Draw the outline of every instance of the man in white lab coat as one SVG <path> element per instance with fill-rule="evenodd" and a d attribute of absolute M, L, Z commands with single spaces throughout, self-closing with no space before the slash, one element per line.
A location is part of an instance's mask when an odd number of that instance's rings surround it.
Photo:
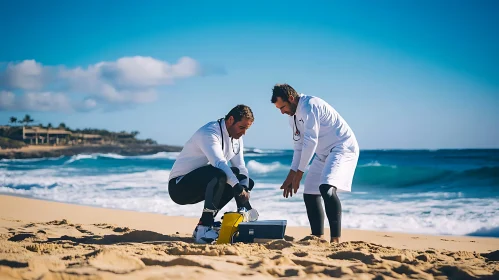
<path fill-rule="evenodd" d="M 250 107 L 243 105 L 237 105 L 224 118 L 210 122 L 199 128 L 187 142 L 178 156 L 172 168 L 169 178 L 169 195 L 174 202 L 181 205 L 194 204 L 204 201 L 204 207 L 202 215 L 193 235 L 197 243 L 213 243 L 218 237 L 218 232 L 213 229 L 214 219 L 217 213 L 234 197 L 239 211 L 244 211 L 248 220 L 253 221 L 258 218 L 258 212 L 252 208 L 249 202 L 249 194 L 255 182 L 249 178 L 248 171 L 245 165 L 243 153 L 244 146 L 242 137 L 254 122 L 254 117 Z M 228 165 L 229 160 L 232 167 Z"/>
<path fill-rule="evenodd" d="M 299 94 L 288 84 L 278 84 L 274 86 L 271 101 L 280 112 L 290 116 L 289 123 L 293 130 L 294 150 L 291 168 L 287 177 L 281 187 L 285 198 L 297 193 L 303 175 L 310 161 L 315 154 L 304 183 L 304 200 L 312 234 L 321 237 L 324 233 L 324 212 L 322 204 L 323 199 L 330 228 L 330 242 L 338 242 L 341 235 L 341 203 L 336 193 L 336 190 L 351 191 L 352 182 L 359 156 L 359 147 L 352 129 L 333 107 L 318 97 Z"/>

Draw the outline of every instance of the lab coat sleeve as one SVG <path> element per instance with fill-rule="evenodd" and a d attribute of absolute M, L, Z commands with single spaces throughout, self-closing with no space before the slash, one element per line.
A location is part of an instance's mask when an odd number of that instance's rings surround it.
<path fill-rule="evenodd" d="M 315 152 L 318 144 L 318 140 L 320 125 L 320 114 L 319 109 L 315 106 L 311 106 L 303 109 L 308 109 L 303 116 L 304 124 L 304 131 L 302 132 L 302 136 L 303 140 L 301 154 L 298 169 L 304 173 L 307 167 Z"/>
<path fill-rule="evenodd" d="M 302 135 L 296 136 L 298 135 L 293 135 L 293 155 L 291 167 L 291 170 L 296 171 L 297 171 L 300 161 L 301 156 L 303 139 L 302 140 Z M 293 134 L 296 132 L 295 124 L 294 122 L 294 118 L 290 116 L 290 124 Z M 295 139 L 299 139 L 300 140 L 295 141 Z"/>
<path fill-rule="evenodd" d="M 239 182 L 229 166 L 226 160 L 222 150 L 221 136 L 213 130 L 208 130 L 206 131 L 202 131 L 200 135 L 197 139 L 197 144 L 208 159 L 208 160 L 211 165 L 224 171 L 227 176 L 227 183 L 233 187 L 235 185 Z"/>
<path fill-rule="evenodd" d="M 249 173 L 244 161 L 244 155 L 243 150 L 244 152 L 244 146 L 243 139 L 242 137 L 239 139 L 233 141 L 239 141 L 240 147 L 240 152 L 236 155 L 230 160 L 232 166 L 238 168 L 240 172 L 240 174 L 244 175 L 248 178 L 241 180 L 240 184 L 245 186 L 249 186 Z"/>

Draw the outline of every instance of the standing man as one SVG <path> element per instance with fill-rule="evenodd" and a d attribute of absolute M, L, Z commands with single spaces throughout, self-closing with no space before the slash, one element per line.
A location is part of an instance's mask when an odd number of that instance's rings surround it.
<path fill-rule="evenodd" d="M 281 187 L 284 197 L 295 194 L 298 189 L 304 172 L 315 152 L 315 157 L 310 167 L 305 180 L 304 200 L 312 234 L 321 237 L 324 232 L 324 211 L 322 205 L 323 199 L 330 227 L 331 241 L 338 243 L 341 235 L 341 203 L 336 193 L 337 189 L 345 191 L 351 191 L 351 186 L 359 155 L 359 147 L 353 131 L 336 110 L 323 100 L 317 97 L 298 94 L 289 84 L 278 84 L 274 86 L 271 101 L 280 112 L 290 116 L 289 121 L 293 131 L 294 150 L 291 168 L 287 177 Z"/>
<path fill-rule="evenodd" d="M 252 111 L 247 105 L 237 105 L 224 118 L 210 122 L 199 128 L 183 147 L 174 164 L 170 173 L 168 189 L 171 199 L 176 203 L 182 205 L 195 204 L 204 200 L 204 208 L 199 222 L 194 231 L 193 236 L 197 243 L 211 243 L 218 238 L 218 232 L 212 228 L 216 214 L 234 197 L 239 211 L 248 210 L 246 214 L 249 220 L 253 221 L 258 218 L 258 212 L 252 208 L 249 202 L 249 193 L 255 183 L 249 178 L 243 155 L 243 136 L 253 123 L 254 119 Z M 232 169 L 228 164 L 230 160 Z"/>

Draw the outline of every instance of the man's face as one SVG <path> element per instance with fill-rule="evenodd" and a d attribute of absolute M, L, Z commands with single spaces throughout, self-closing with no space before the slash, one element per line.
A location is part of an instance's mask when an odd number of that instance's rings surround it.
<path fill-rule="evenodd" d="M 288 101 L 283 101 L 281 97 L 277 97 L 277 101 L 274 103 L 277 109 L 279 109 L 282 114 L 287 114 L 291 116 L 292 116 L 296 113 L 297 105 L 294 104 Z"/>
<path fill-rule="evenodd" d="M 249 129 L 253 122 L 249 119 L 243 117 L 239 122 L 234 123 L 234 119 L 231 115 L 227 121 L 227 129 L 230 137 L 235 138 L 233 139 L 238 139 L 242 136 L 245 135 L 246 131 Z"/>

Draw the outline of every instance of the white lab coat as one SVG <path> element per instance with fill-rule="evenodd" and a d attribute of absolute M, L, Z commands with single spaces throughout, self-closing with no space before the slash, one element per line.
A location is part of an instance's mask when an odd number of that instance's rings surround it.
<path fill-rule="evenodd" d="M 224 171 L 227 176 L 227 183 L 233 186 L 240 182 L 230 168 L 228 164 L 229 160 L 233 167 L 237 167 L 242 174 L 249 178 L 248 170 L 245 165 L 243 154 L 244 146 L 242 136 L 238 139 L 231 139 L 229 135 L 223 119 L 221 121 L 222 132 L 220 129 L 219 121 L 214 121 L 210 122 L 198 129 L 190 139 L 186 143 L 177 158 L 171 170 L 169 180 L 183 176 L 194 170 L 209 164 Z M 248 178 L 239 183 L 248 186 Z M 240 152 L 236 155 L 234 152 Z M 223 142 L 223 150 L 222 149 L 222 140 Z"/>
<path fill-rule="evenodd" d="M 353 178 L 359 155 L 359 146 L 352 130 L 347 123 L 332 106 L 320 98 L 301 94 L 295 115 L 290 117 L 289 123 L 293 131 L 294 151 L 291 169 L 295 171 L 298 170 L 305 172 L 308 165 L 314 154 L 316 155 L 309 169 L 305 182 L 305 193 L 312 194 L 320 194 L 319 187 L 322 184 L 329 184 L 334 186 L 341 190 L 350 191 Z"/>

